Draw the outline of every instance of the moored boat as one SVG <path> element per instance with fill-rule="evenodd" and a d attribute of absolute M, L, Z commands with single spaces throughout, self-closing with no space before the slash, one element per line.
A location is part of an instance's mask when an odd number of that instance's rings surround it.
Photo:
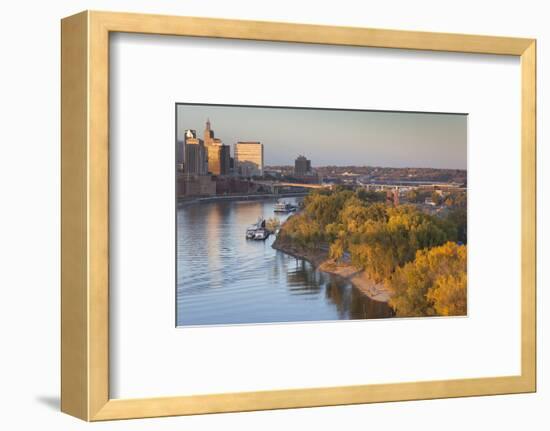
<path fill-rule="evenodd" d="M 262 218 L 264 217 L 259 217 L 257 222 L 246 229 L 246 238 L 249 239 L 255 239 L 255 236 L 258 230 L 264 229 L 265 231 L 265 223 L 266 225 L 265 219 Z"/>
<path fill-rule="evenodd" d="M 255 233 L 254 238 L 256 240 L 264 240 L 268 238 L 270 234 L 270 233 L 267 229 L 263 228 L 259 228 Z"/>
<path fill-rule="evenodd" d="M 274 206 L 274 212 L 285 213 L 296 211 L 296 206 L 291 204 L 291 203 L 284 201 L 278 201 Z"/>

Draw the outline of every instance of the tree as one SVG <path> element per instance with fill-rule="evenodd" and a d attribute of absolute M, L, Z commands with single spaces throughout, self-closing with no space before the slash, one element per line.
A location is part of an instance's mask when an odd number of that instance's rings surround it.
<path fill-rule="evenodd" d="M 437 279 L 433 288 L 428 290 L 426 297 L 428 301 L 432 301 L 436 314 L 444 316 L 462 315 L 466 315 L 467 311 L 467 302 L 466 285 L 467 283 L 466 270 L 456 275 L 451 275 Z"/>
<path fill-rule="evenodd" d="M 464 191 L 458 191 L 450 193 L 447 197 L 446 202 L 448 206 L 455 208 L 459 208 L 466 209 L 467 205 L 467 193 Z"/>
<path fill-rule="evenodd" d="M 340 190 L 327 193 L 312 193 L 305 198 L 303 211 L 289 218 L 280 231 L 278 238 L 300 248 L 318 248 L 327 243 L 329 256 L 337 261 L 341 260 L 345 253 L 349 253 L 352 265 L 364 271 L 373 281 L 387 283 L 394 293 L 391 304 L 399 315 L 407 316 L 445 314 L 460 314 L 464 308 L 460 295 L 465 294 L 465 252 L 462 256 L 452 247 L 460 247 L 455 243 L 465 236 L 466 213 L 453 211 L 446 219 L 420 212 L 414 205 L 403 205 L 396 207 L 389 207 L 381 203 L 369 203 L 350 190 Z M 457 263 L 464 262 L 464 289 L 459 271 L 455 271 Z M 445 268 L 454 269 L 445 273 Z"/>
<path fill-rule="evenodd" d="M 457 236 L 457 240 L 465 244 L 467 243 L 467 212 L 466 208 L 457 207 L 451 211 L 447 217 L 448 222 L 453 224 L 456 228 Z"/>
<path fill-rule="evenodd" d="M 431 195 L 432 202 L 436 205 L 441 205 L 443 202 L 443 198 L 441 194 L 437 191 L 434 190 Z"/>
<path fill-rule="evenodd" d="M 323 229 L 327 225 L 336 221 L 340 212 L 344 206 L 345 202 L 354 194 L 349 191 L 341 191 L 326 195 L 318 193 L 313 193 L 307 196 L 304 201 L 304 211 L 309 219 L 317 221 Z"/>
<path fill-rule="evenodd" d="M 406 197 L 409 202 L 414 203 L 419 202 L 420 200 L 420 195 L 417 189 L 411 189 L 406 193 Z"/>
<path fill-rule="evenodd" d="M 338 215 L 338 219 L 346 232 L 353 234 L 358 232 L 361 225 L 369 219 L 369 212 L 368 207 L 365 206 L 361 200 L 355 197 L 351 197 L 345 202 L 345 206 L 343 207 Z"/>
<path fill-rule="evenodd" d="M 332 243 L 329 250 L 329 254 L 330 258 L 331 258 L 338 262 L 341 260 L 344 255 L 344 241 L 340 238 L 337 239 L 337 240 Z"/>
<path fill-rule="evenodd" d="M 284 229 L 281 230 L 279 234 L 282 239 L 292 242 L 301 247 L 307 247 L 318 248 L 323 238 L 323 232 L 318 222 L 314 220 L 311 220 L 303 214 L 298 214 L 291 217 L 285 222 Z"/>
<path fill-rule="evenodd" d="M 461 315 L 466 314 L 466 268 L 467 250 L 465 245 L 459 245 L 452 242 L 448 242 L 442 246 L 417 251 L 415 260 L 400 267 L 386 280 L 386 285 L 392 292 L 390 304 L 398 316 Z"/>
<path fill-rule="evenodd" d="M 370 191 L 367 190 L 363 188 L 360 188 L 362 189 L 357 190 L 356 194 L 355 194 L 357 198 L 365 203 L 385 202 L 386 198 L 386 194 L 384 192 Z"/>
<path fill-rule="evenodd" d="M 373 204 L 365 206 L 355 198 L 350 198 L 340 213 L 338 222 L 326 226 L 326 238 L 330 241 L 340 240 L 345 250 L 349 250 L 352 263 L 359 268 L 366 270 L 370 277 L 379 282 L 390 276 L 396 267 L 400 266 L 414 259 L 417 250 L 437 246 L 449 241 L 455 241 L 457 237 L 456 226 L 448 221 L 422 213 L 412 206 L 403 205 L 396 208 L 389 208 L 382 204 Z"/>
<path fill-rule="evenodd" d="M 269 218 L 266 222 L 266 227 L 269 231 L 274 232 L 280 227 L 280 220 L 276 217 L 271 217 L 273 218 Z"/>

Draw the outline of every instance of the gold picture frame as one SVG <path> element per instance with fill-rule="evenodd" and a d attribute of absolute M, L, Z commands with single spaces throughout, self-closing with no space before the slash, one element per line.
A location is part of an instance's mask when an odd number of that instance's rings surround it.
<path fill-rule="evenodd" d="M 536 41 L 532 39 L 340 27 L 186 17 L 86 11 L 63 19 L 61 25 L 62 179 L 61 184 L 62 198 L 61 369 L 61 411 L 88 421 L 318 406 L 532 392 L 536 390 L 536 68 Z M 521 235 L 521 375 L 514 376 L 349 386 L 138 399 L 109 399 L 109 214 L 109 36 L 110 32 L 120 32 L 306 43 L 510 55 L 521 58 Z"/>

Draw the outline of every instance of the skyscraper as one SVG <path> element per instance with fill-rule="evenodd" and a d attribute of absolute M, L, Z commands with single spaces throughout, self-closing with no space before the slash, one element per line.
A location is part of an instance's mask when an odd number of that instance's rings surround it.
<path fill-rule="evenodd" d="M 184 150 L 183 173 L 178 174 L 177 181 L 177 190 L 178 196 L 209 196 L 216 194 L 216 183 L 208 173 L 207 151 L 202 140 L 198 138 L 195 130 L 186 130 L 184 134 Z"/>
<path fill-rule="evenodd" d="M 259 176 L 263 175 L 264 161 L 263 143 L 258 142 L 239 142 L 235 144 L 234 154 L 236 167 L 239 173 L 244 176 L 251 176 L 255 175 Z"/>
<path fill-rule="evenodd" d="M 229 175 L 231 171 L 230 166 L 231 161 L 230 150 L 230 146 L 228 145 L 221 145 L 220 152 L 220 175 Z"/>
<path fill-rule="evenodd" d="M 211 128 L 211 123 L 209 119 L 209 117 L 206 122 L 206 124 L 204 134 L 204 141 L 206 146 L 213 144 L 215 139 L 214 134 L 214 132 Z"/>
<path fill-rule="evenodd" d="M 207 175 L 207 156 L 203 141 L 196 136 L 196 130 L 186 130 L 184 140 L 184 173 L 190 175 Z"/>
<path fill-rule="evenodd" d="M 230 148 L 228 145 L 220 144 L 213 144 L 206 147 L 208 154 L 208 170 L 211 174 L 216 175 L 229 175 L 230 171 Z"/>
<path fill-rule="evenodd" d="M 311 161 L 306 158 L 305 156 L 301 155 L 295 159 L 295 164 L 294 173 L 296 177 L 302 177 L 313 174 L 312 173 L 311 166 Z"/>
<path fill-rule="evenodd" d="M 208 155 L 208 172 L 214 175 L 229 175 L 230 171 L 230 148 L 228 145 L 224 145 L 220 139 L 215 138 L 214 131 L 212 130 L 210 120 L 207 119 L 204 135 L 204 142 Z"/>

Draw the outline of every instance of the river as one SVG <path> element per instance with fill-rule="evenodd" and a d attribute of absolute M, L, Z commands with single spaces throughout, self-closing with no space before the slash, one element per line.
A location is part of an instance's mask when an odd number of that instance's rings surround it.
<path fill-rule="evenodd" d="M 186 204 L 177 208 L 177 326 L 191 325 L 230 324 L 341 320 L 388 317 L 388 305 L 370 300 L 345 280 L 316 270 L 305 260 L 295 258 L 272 248 L 274 234 L 264 241 L 246 240 L 244 230 L 261 216 L 267 219 L 276 216 L 283 222 L 289 216 L 284 214 L 274 215 L 273 210 L 275 198 L 253 201 L 220 201 Z M 285 200 L 296 203 L 299 198 L 286 198 Z"/>

